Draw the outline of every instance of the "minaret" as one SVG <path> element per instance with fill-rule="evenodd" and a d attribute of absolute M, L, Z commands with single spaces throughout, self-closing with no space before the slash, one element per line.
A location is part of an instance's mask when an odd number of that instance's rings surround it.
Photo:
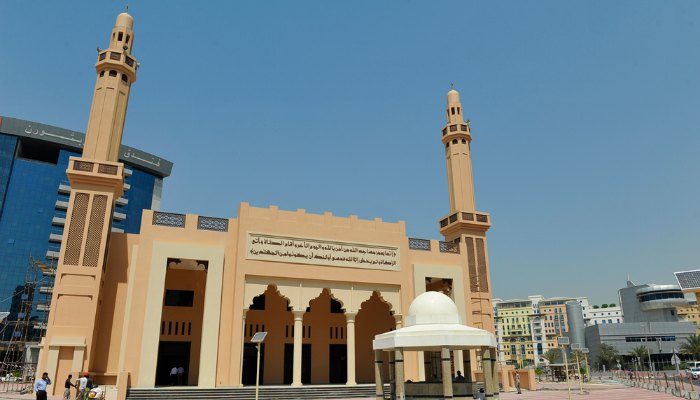
<path fill-rule="evenodd" d="M 458 92 L 452 88 L 447 95 L 447 123 L 442 130 L 442 142 L 445 148 L 450 205 L 450 213 L 439 221 L 441 233 L 447 242 L 464 242 L 462 249 L 466 250 L 471 306 L 472 320 L 475 326 L 492 331 L 494 330 L 492 315 L 490 279 L 485 233 L 490 227 L 490 217 L 488 213 L 476 211 L 471 158 L 471 131 L 469 121 L 464 121 L 463 110 Z"/>
<path fill-rule="evenodd" d="M 70 157 L 67 174 L 71 187 L 71 192 L 56 275 L 46 335 L 42 341 L 38 370 L 47 371 L 53 381 L 58 382 L 56 374 L 60 363 L 65 367 L 67 362 L 71 371 L 91 371 L 93 366 L 93 339 L 99 325 L 99 307 L 103 275 L 115 201 L 123 192 L 123 165 L 118 160 L 131 83 L 135 81 L 137 64 L 130 51 L 133 43 L 133 19 L 128 13 L 121 13 L 117 18 L 108 49 L 99 51 L 96 67 L 97 77 L 82 157 Z"/>
<path fill-rule="evenodd" d="M 118 16 L 112 32 L 109 49 L 99 51 L 98 60 L 96 65 L 97 77 L 82 157 L 107 161 L 117 161 L 119 152 L 131 85 L 136 79 L 136 70 L 138 65 L 135 58 L 131 54 L 134 38 L 132 16 L 126 13 L 122 13 Z"/>

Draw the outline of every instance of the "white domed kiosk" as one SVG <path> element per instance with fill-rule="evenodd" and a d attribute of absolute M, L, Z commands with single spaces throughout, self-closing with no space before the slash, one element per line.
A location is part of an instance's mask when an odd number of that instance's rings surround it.
<path fill-rule="evenodd" d="M 447 296 L 439 292 L 425 292 L 414 299 L 406 316 L 406 326 L 396 330 L 376 335 L 373 343 L 376 365 L 377 399 L 383 398 L 383 391 L 381 371 L 382 351 L 393 352 L 395 369 L 395 384 L 391 388 L 396 399 L 409 399 L 414 397 L 424 399 L 471 398 L 472 393 L 454 393 L 452 379 L 443 379 L 442 384 L 405 383 L 403 369 L 403 351 L 440 351 L 442 360 L 442 377 L 451 377 L 450 352 L 454 350 L 481 350 L 483 354 L 485 377 L 484 384 L 488 398 L 499 392 L 494 392 L 495 363 L 491 362 L 496 353 L 490 350 L 496 347 L 496 340 L 493 334 L 485 330 L 463 325 L 456 304 Z"/>

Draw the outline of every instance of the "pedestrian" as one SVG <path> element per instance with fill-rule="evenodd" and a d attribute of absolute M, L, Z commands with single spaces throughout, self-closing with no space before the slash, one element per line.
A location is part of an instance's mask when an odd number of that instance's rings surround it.
<path fill-rule="evenodd" d="M 517 394 L 522 394 L 521 389 L 520 375 L 517 371 L 515 374 L 515 383 L 517 391 Z"/>
<path fill-rule="evenodd" d="M 72 374 L 69 374 L 68 377 L 65 382 L 64 389 L 63 400 L 70 400 L 71 396 L 71 388 L 77 388 L 77 385 L 71 382 Z"/>
<path fill-rule="evenodd" d="M 178 385 L 183 385 L 184 383 L 184 378 L 185 370 L 181 365 L 177 370 L 177 377 Z"/>
<path fill-rule="evenodd" d="M 464 376 L 462 375 L 461 371 L 458 370 L 455 377 L 453 378 L 453 382 L 465 382 L 466 380 Z"/>
<path fill-rule="evenodd" d="M 170 382 L 171 386 L 172 386 L 176 385 L 177 381 L 178 368 L 175 366 L 171 369 L 170 374 Z"/>
<path fill-rule="evenodd" d="M 41 379 L 37 380 L 34 387 L 36 396 L 36 400 L 47 400 L 47 385 L 51 384 L 51 381 L 48 376 L 48 372 L 44 372 Z"/>
<path fill-rule="evenodd" d="M 77 384 L 76 400 L 84 400 L 86 396 L 87 383 L 88 383 L 87 373 L 83 373 L 83 375 L 78 379 Z"/>
<path fill-rule="evenodd" d="M 474 399 L 479 400 L 485 400 L 485 393 L 484 388 L 479 388 L 479 392 L 474 395 Z"/>

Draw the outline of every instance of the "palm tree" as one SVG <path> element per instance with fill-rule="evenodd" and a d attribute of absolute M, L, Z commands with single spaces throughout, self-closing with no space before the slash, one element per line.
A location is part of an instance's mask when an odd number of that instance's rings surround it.
<path fill-rule="evenodd" d="M 605 365 L 609 369 L 616 365 L 619 355 L 618 351 L 612 346 L 608 344 L 601 344 L 598 359 L 601 365 Z"/>
<path fill-rule="evenodd" d="M 700 358 L 700 335 L 694 334 L 687 338 L 685 343 L 681 345 L 680 350 L 682 354 L 691 355 L 695 360 Z"/>
<path fill-rule="evenodd" d="M 638 359 L 639 365 L 642 366 L 644 365 L 644 362 L 648 356 L 648 350 L 646 346 L 641 345 L 630 350 L 629 355 L 633 357 Z"/>
<path fill-rule="evenodd" d="M 548 361 L 548 364 L 552 364 L 556 362 L 559 358 L 561 354 L 560 350 L 554 349 L 548 349 L 542 356 L 542 358 Z M 552 378 L 554 381 L 553 371 L 550 367 L 550 371 L 552 371 Z"/>

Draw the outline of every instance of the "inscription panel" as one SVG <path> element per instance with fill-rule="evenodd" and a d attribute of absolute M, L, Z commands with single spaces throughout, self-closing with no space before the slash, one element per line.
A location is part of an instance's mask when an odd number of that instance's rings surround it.
<path fill-rule="evenodd" d="M 248 232 L 247 239 L 246 259 L 278 262 L 358 268 L 400 271 L 399 254 L 399 247 L 395 246 L 334 241 L 297 237 L 282 236 Z"/>

